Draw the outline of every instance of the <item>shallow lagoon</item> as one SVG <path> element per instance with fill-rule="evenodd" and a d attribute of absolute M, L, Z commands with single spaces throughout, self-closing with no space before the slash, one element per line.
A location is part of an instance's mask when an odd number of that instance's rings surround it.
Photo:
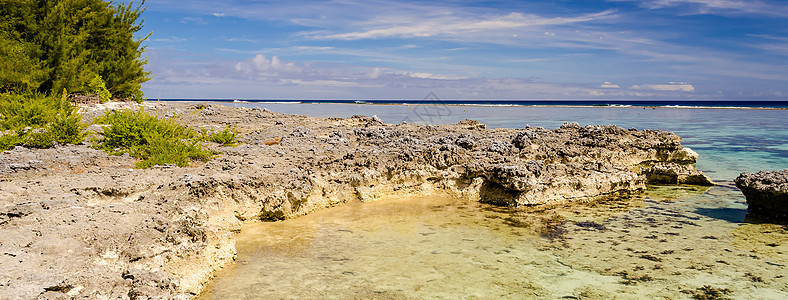
<path fill-rule="evenodd" d="M 730 181 L 743 171 L 788 169 L 786 110 L 697 109 L 584 107 L 494 107 L 244 103 L 236 105 L 265 107 L 274 111 L 332 117 L 347 117 L 354 114 L 377 115 L 387 122 L 454 123 L 467 118 L 479 120 L 491 127 L 521 128 L 527 125 L 555 128 L 568 121 L 590 124 L 614 124 L 627 128 L 672 130 L 684 138 L 684 144 L 701 154 L 697 167 L 723 184 L 712 188 L 652 186 L 643 194 L 596 203 L 582 203 L 568 207 L 503 208 L 431 195 L 418 198 L 394 199 L 372 203 L 352 203 L 288 221 L 246 225 L 238 238 L 238 264 L 221 271 L 204 298 L 363 299 L 461 298 L 550 299 L 691 299 L 694 295 L 715 294 L 736 299 L 788 299 L 788 280 L 785 276 L 788 263 L 788 226 L 743 223 L 747 203 Z"/>
<path fill-rule="evenodd" d="M 554 299 L 573 297 L 588 299 L 687 299 L 704 287 L 730 290 L 729 297 L 740 299 L 788 299 L 788 277 L 784 277 L 788 263 L 788 227 L 769 225 L 741 224 L 746 210 L 743 197 L 732 187 L 724 185 L 711 188 L 651 186 L 643 195 L 567 207 L 510 209 L 436 196 L 349 204 L 288 221 L 246 225 L 238 239 L 238 264 L 220 272 L 206 298 L 231 299 L 281 298 L 285 299 L 366 298 L 391 299 L 436 298 L 455 299 L 459 298 Z"/>

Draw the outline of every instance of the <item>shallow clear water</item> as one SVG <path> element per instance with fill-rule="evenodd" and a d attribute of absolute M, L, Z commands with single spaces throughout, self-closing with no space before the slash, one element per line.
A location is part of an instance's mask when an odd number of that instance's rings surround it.
<path fill-rule="evenodd" d="M 408 299 L 418 298 L 468 299 L 690 299 L 695 295 L 722 293 L 733 299 L 788 299 L 788 226 L 743 223 L 747 209 L 743 195 L 729 182 L 742 171 L 788 169 L 788 136 L 785 110 L 595 108 L 541 107 L 495 107 L 310 104 L 265 104 L 258 105 L 279 112 L 325 116 L 376 115 L 387 122 L 455 123 L 466 118 L 479 120 L 491 127 L 521 128 L 527 125 L 555 128 L 566 122 L 585 124 L 614 124 L 627 128 L 671 130 L 685 138 L 683 144 L 696 150 L 701 156 L 697 166 L 723 184 L 710 188 L 675 186 L 651 186 L 643 195 L 592 203 L 582 203 L 565 207 L 503 208 L 435 196 L 347 204 L 288 221 L 245 225 L 238 239 L 238 264 L 221 271 L 204 299 Z"/>
<path fill-rule="evenodd" d="M 721 186 L 710 188 L 653 186 L 642 196 L 556 208 L 508 209 L 436 196 L 349 204 L 288 221 L 245 225 L 238 239 L 238 264 L 220 272 L 205 299 L 415 299 L 426 298 L 449 299 L 559 299 L 563 297 L 590 299 L 688 299 L 705 285 L 730 291 L 730 297 L 738 299 L 788 299 L 788 278 L 784 277 L 788 263 L 788 227 L 770 225 L 742 224 L 746 208 L 743 198 L 733 187 Z"/>

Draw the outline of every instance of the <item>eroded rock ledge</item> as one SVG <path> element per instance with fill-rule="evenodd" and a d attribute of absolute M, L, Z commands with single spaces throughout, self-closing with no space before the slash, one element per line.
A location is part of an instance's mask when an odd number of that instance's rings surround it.
<path fill-rule="evenodd" d="M 788 169 L 780 171 L 762 171 L 755 173 L 743 173 L 735 179 L 735 183 L 745 196 L 748 204 L 748 218 L 781 224 L 788 224 Z"/>
<path fill-rule="evenodd" d="M 223 154 L 210 162 L 186 168 L 157 167 L 145 170 L 132 169 L 134 160 L 124 156 L 114 157 L 82 145 L 43 150 L 15 149 L 0 155 L 0 264 L 4 270 L 0 275 L 0 298 L 49 298 L 72 297 L 103 298 L 188 298 L 200 292 L 215 270 L 233 262 L 235 254 L 234 237 L 243 222 L 281 220 L 351 201 L 370 201 L 398 195 L 439 193 L 500 205 L 515 206 L 584 201 L 643 189 L 648 181 L 666 183 L 713 184 L 693 167 L 697 154 L 681 146 L 679 136 L 666 131 L 625 129 L 614 126 L 585 126 L 569 123 L 558 129 L 486 129 L 483 123 L 468 120 L 452 125 L 429 126 L 412 124 L 390 125 L 371 117 L 356 116 L 346 119 L 285 115 L 263 110 L 180 103 L 145 103 L 146 111 L 165 116 L 177 116 L 189 126 L 206 127 L 228 124 L 238 127 L 243 136 L 241 146 L 217 148 Z M 91 106 L 85 114 L 87 120 L 102 112 Z"/>

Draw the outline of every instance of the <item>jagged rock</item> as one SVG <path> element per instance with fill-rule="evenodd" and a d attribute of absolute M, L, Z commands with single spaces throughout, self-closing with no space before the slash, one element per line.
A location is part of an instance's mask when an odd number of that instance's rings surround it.
<path fill-rule="evenodd" d="M 200 110 L 200 113 L 205 116 L 213 116 L 218 114 L 219 112 L 213 106 L 209 105 L 208 106 L 200 107 L 196 107 L 194 108 Z"/>
<path fill-rule="evenodd" d="M 370 128 L 355 128 L 354 133 L 359 136 L 366 138 L 373 142 L 378 143 L 385 143 L 393 138 L 401 136 L 402 132 L 395 130 L 391 130 L 384 127 L 374 127 Z"/>
<path fill-rule="evenodd" d="M 564 122 L 560 127 L 560 129 L 565 129 L 570 128 L 575 129 L 579 129 L 580 127 L 579 123 L 575 122 Z"/>
<path fill-rule="evenodd" d="M 530 131 L 524 131 L 518 132 L 516 136 L 514 138 L 511 143 L 516 147 L 521 149 L 524 148 L 528 147 L 531 145 L 531 141 L 539 138 L 539 134 L 533 131 L 528 130 Z"/>
<path fill-rule="evenodd" d="M 743 173 L 735 179 L 735 183 L 745 196 L 748 204 L 748 216 L 760 220 L 784 224 L 788 224 L 788 169 L 780 171 L 761 171 L 757 173 Z"/>
<path fill-rule="evenodd" d="M 674 162 L 659 162 L 644 171 L 645 174 L 649 183 L 668 184 L 686 184 L 708 186 L 715 185 L 713 181 L 701 172 L 696 170 L 692 165 L 684 165 Z M 685 159 L 686 159 L 685 154 L 675 155 Z M 694 158 L 690 161 L 695 162 Z M 695 158 L 698 156 L 695 153 Z"/>
<path fill-rule="evenodd" d="M 148 299 L 152 294 L 163 299 L 172 298 L 176 287 L 177 280 L 172 278 L 162 271 L 157 271 L 153 272 L 136 269 L 128 269 L 121 274 L 124 279 L 131 281 L 131 288 L 128 294 L 129 298 L 133 300 L 140 299 Z"/>
<path fill-rule="evenodd" d="M 513 145 L 511 143 L 495 140 L 497 141 L 493 141 L 487 148 L 487 151 L 491 152 L 495 152 L 500 154 L 504 154 L 509 153 L 512 149 Z"/>
<path fill-rule="evenodd" d="M 695 163 L 697 160 L 699 155 L 696 152 L 689 148 L 684 147 L 674 152 L 668 157 L 668 161 L 675 162 L 681 164 L 688 164 Z"/>
<path fill-rule="evenodd" d="M 472 136 L 463 134 L 459 136 L 455 142 L 455 144 L 465 149 L 473 149 L 476 144 L 476 143 Z"/>
<path fill-rule="evenodd" d="M 470 129 L 486 129 L 486 125 L 476 120 L 465 119 L 465 120 L 459 122 L 458 125 L 465 126 L 465 128 Z"/>
<path fill-rule="evenodd" d="M 314 135 L 313 130 L 307 127 L 298 127 L 290 133 L 290 136 L 293 137 L 299 138 L 308 137 Z"/>

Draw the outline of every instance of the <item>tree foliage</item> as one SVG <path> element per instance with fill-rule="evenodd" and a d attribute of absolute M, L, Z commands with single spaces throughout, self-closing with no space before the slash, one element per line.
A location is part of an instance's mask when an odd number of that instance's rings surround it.
<path fill-rule="evenodd" d="M 142 101 L 141 83 L 149 80 L 149 73 L 145 72 L 144 65 L 147 61 L 141 55 L 144 50 L 142 43 L 147 37 L 135 38 L 135 34 L 142 29 L 142 16 L 144 1 L 135 6 L 131 3 L 120 4 L 99 0 L 1 0 L 0 5 L 0 93 L 20 94 L 30 92 L 38 92 L 47 94 L 58 93 L 64 89 L 72 93 L 93 94 L 101 91 L 102 83 L 96 82 L 97 78 L 103 81 L 103 86 L 115 98 Z"/>

